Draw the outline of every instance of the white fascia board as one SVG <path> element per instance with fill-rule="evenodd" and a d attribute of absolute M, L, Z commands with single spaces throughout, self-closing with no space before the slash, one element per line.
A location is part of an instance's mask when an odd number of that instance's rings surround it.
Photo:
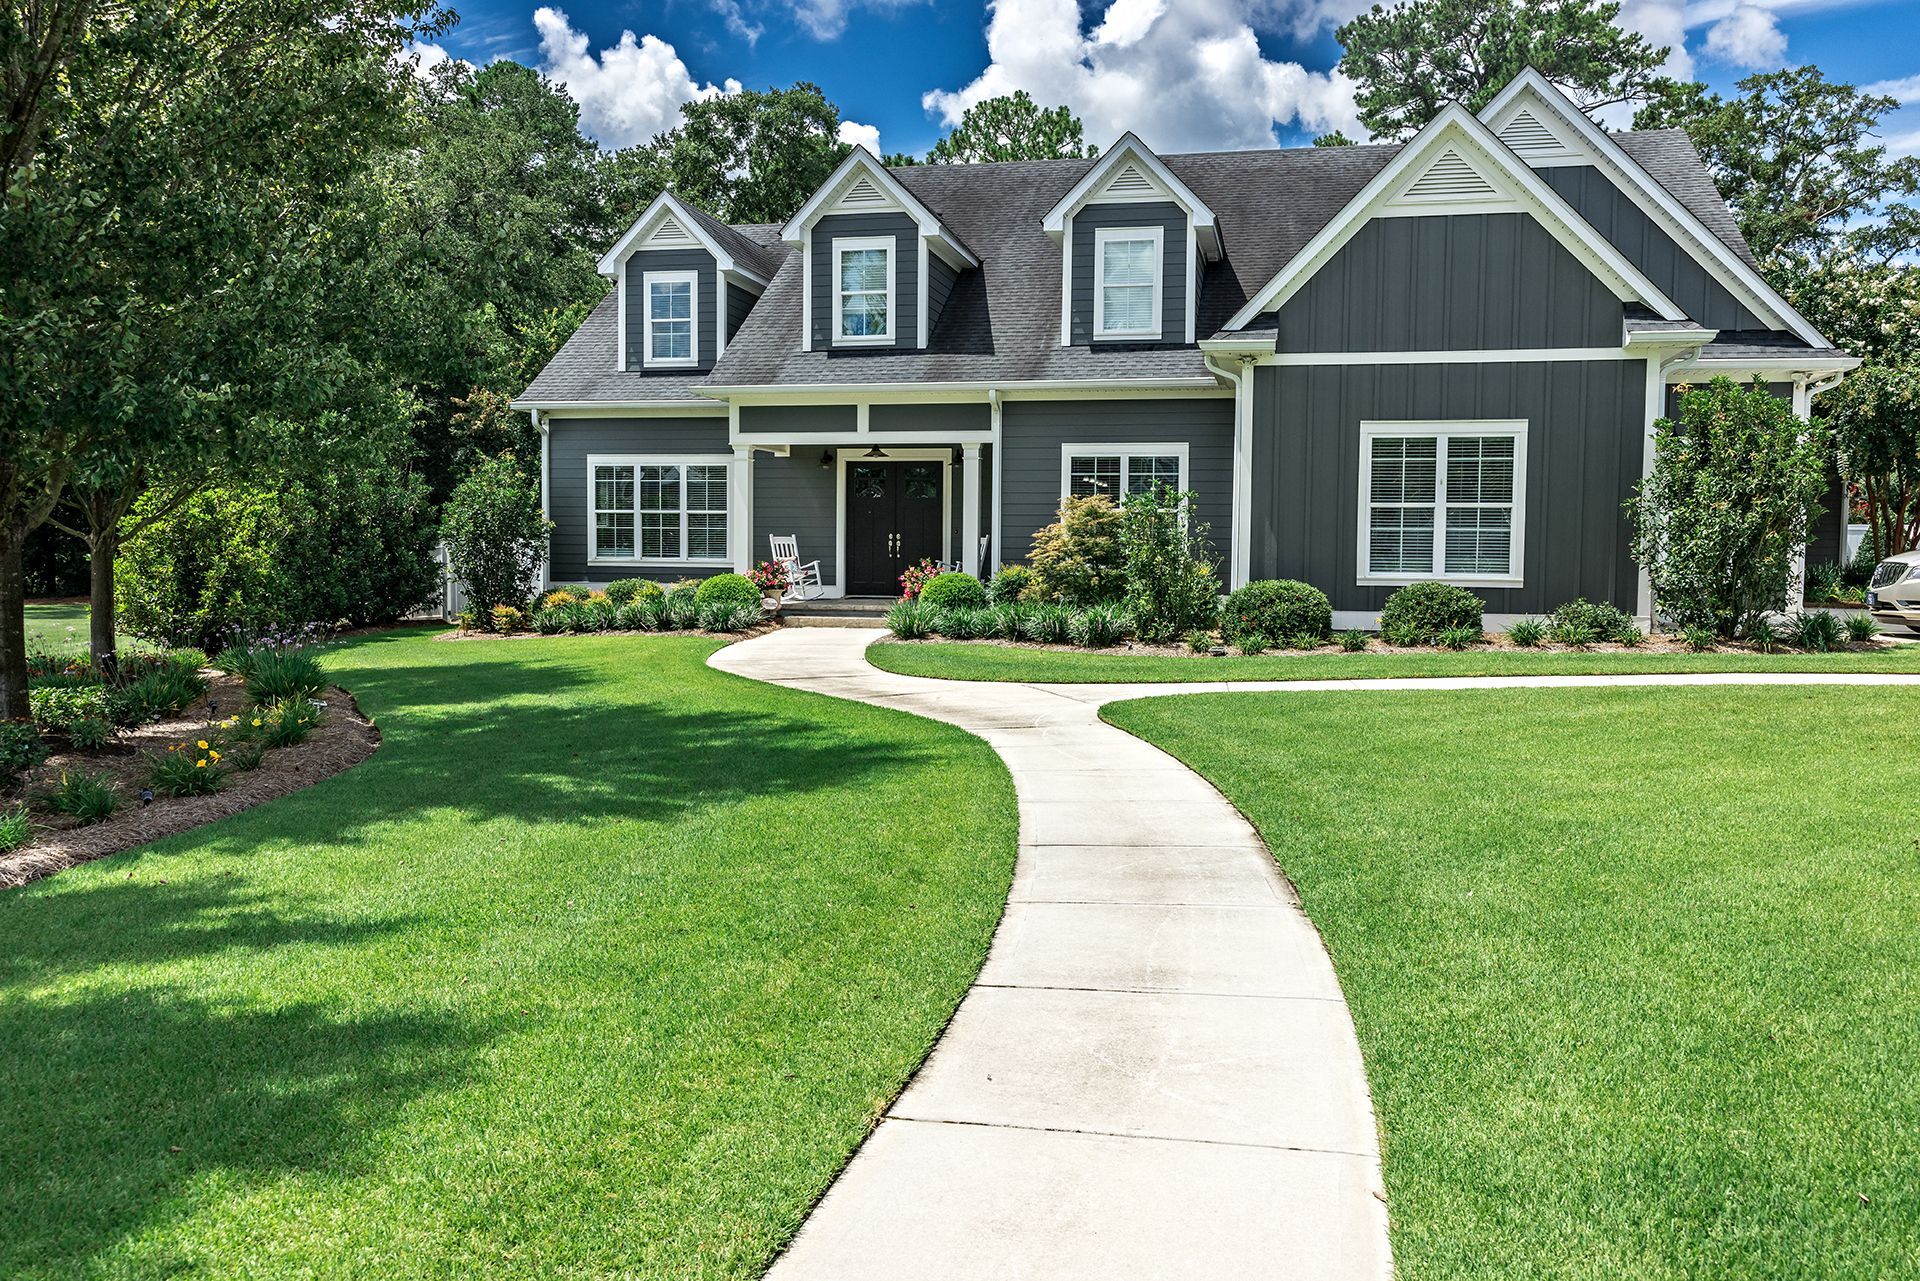
<path fill-rule="evenodd" d="M 1720 331 L 1716 329 L 1700 328 L 1633 331 L 1627 333 L 1624 346 L 1631 350 L 1702 346 L 1715 340 Z"/>
<path fill-rule="evenodd" d="M 1084 176 L 1043 218 L 1043 230 L 1056 241 L 1064 236 L 1067 218 L 1092 199 L 1093 194 L 1122 161 L 1131 160 L 1149 172 L 1186 210 L 1202 249 L 1209 261 L 1217 261 L 1221 255 L 1221 244 L 1215 214 L 1196 193 L 1176 176 L 1134 133 L 1128 131 L 1103 153 Z"/>
<path fill-rule="evenodd" d="M 1511 193 L 1529 207 L 1530 214 L 1622 300 L 1643 303 L 1666 320 L 1688 319 L 1682 311 L 1652 282 L 1472 114 L 1456 103 L 1447 107 L 1410 142 L 1295 257 L 1230 319 L 1225 328 L 1243 327 L 1260 314 L 1284 304 L 1372 218 L 1378 215 L 1410 177 L 1447 146 L 1467 151 L 1507 184 Z"/>
<path fill-rule="evenodd" d="M 862 146 L 855 146 L 843 162 L 784 226 L 781 233 L 784 243 L 798 247 L 805 232 L 822 216 L 843 187 L 847 185 L 856 171 L 862 172 L 913 218 L 921 235 L 927 238 L 949 263 L 960 269 L 978 267 L 979 259 L 947 230 L 934 213 L 888 173 L 884 165 Z"/>
<path fill-rule="evenodd" d="M 632 415 L 663 416 L 682 414 L 689 416 L 713 416 L 725 413 L 725 407 L 708 401 L 664 400 L 600 401 L 553 401 L 517 399 L 509 403 L 509 409 L 533 411 L 549 417 L 556 413 L 601 414 L 612 416 L 628 416 Z"/>
<path fill-rule="evenodd" d="M 1706 356 L 1669 366 L 1669 381 L 1687 381 L 1682 377 L 1673 376 L 1687 373 L 1736 377 L 1744 373 L 1816 375 L 1851 371 L 1862 364 L 1861 358 L 1851 356 L 1787 357 L 1764 358 L 1738 357 L 1715 358 Z"/>
<path fill-rule="evenodd" d="M 1232 354 L 1244 353 L 1258 355 L 1272 354 L 1276 351 L 1277 333 L 1258 336 L 1214 338 L 1200 339 L 1197 345 L 1203 353 Z"/>
<path fill-rule="evenodd" d="M 989 401 L 991 392 L 1013 397 L 1026 393 L 1072 392 L 1094 398 L 1134 395 L 1143 392 L 1168 392 L 1219 391 L 1218 380 L 1210 376 L 1183 378 L 1073 380 L 1061 379 L 842 384 L 734 385 L 702 385 L 698 394 L 739 404 L 876 403 L 913 403 L 942 400 Z"/>
<path fill-rule="evenodd" d="M 758 272 L 741 264 L 726 251 L 688 211 L 686 207 L 671 191 L 660 194 L 607 253 L 598 261 L 599 274 L 610 277 L 617 274 L 621 264 L 662 218 L 671 213 L 683 228 L 713 255 L 719 270 L 735 274 L 764 288 L 769 281 Z"/>
<path fill-rule="evenodd" d="M 1558 123 L 1579 135 L 1598 165 L 1643 211 L 1671 235 L 1730 292 L 1815 347 L 1830 345 L 1817 329 L 1668 190 L 1534 68 L 1526 68 L 1481 113 L 1483 120 L 1501 117 L 1521 96 L 1549 111 Z"/>

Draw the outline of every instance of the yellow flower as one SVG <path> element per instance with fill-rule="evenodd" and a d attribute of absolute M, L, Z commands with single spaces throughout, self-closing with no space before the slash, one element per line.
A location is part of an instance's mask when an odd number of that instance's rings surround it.
<path fill-rule="evenodd" d="M 221 759 L 221 754 L 216 750 L 211 750 L 209 754 L 212 760 L 217 761 Z"/>
<path fill-rule="evenodd" d="M 197 741 L 197 746 L 202 750 L 206 750 L 209 745 L 205 739 Z"/>
<path fill-rule="evenodd" d="M 257 717 L 252 719 L 251 723 L 253 727 L 258 727 L 262 724 L 261 719 Z"/>
<path fill-rule="evenodd" d="M 204 758 L 196 761 L 196 768 L 203 768 L 207 765 L 207 761 Z"/>

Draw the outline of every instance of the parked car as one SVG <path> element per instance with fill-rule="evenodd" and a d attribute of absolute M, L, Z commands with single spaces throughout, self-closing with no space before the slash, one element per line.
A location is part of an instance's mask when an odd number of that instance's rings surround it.
<path fill-rule="evenodd" d="M 1920 550 L 1913 550 L 1888 558 L 1877 565 L 1870 580 L 1866 601 L 1867 607 L 1877 621 L 1884 625 L 1901 626 L 1920 634 Z"/>

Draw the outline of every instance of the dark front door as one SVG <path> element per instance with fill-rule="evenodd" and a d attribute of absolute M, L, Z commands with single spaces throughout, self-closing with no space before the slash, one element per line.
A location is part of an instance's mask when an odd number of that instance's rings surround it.
<path fill-rule="evenodd" d="M 851 595 L 899 595 L 899 575 L 907 567 L 925 558 L 939 559 L 942 552 L 942 491 L 946 467 L 940 460 L 883 460 L 853 459 L 848 464 L 847 497 L 847 592 Z"/>

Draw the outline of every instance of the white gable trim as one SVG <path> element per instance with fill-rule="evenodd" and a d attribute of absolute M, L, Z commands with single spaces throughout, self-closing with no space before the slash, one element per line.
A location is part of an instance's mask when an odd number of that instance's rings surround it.
<path fill-rule="evenodd" d="M 1577 158 L 1563 163 L 1593 163 L 1736 297 L 1813 346 L 1826 347 L 1829 341 L 1686 207 L 1536 70 L 1529 67 L 1482 111 L 1488 123 L 1510 121 L 1521 109 L 1529 109 L 1559 134 L 1577 139 L 1583 151 Z"/>
<path fill-rule="evenodd" d="M 784 242 L 799 247 L 815 222 L 830 213 L 889 211 L 889 206 L 864 200 L 855 207 L 841 207 L 848 194 L 864 181 L 891 202 L 893 211 L 903 212 L 916 221 L 920 235 L 929 240 L 931 249 L 958 269 L 977 267 L 980 260 L 946 229 L 935 214 L 903 187 L 869 151 L 857 145 L 824 184 L 819 188 L 781 230 Z"/>
<path fill-rule="evenodd" d="M 1455 104 L 1445 109 L 1390 162 L 1297 255 L 1229 320 L 1226 329 L 1241 328 L 1261 313 L 1280 308 L 1373 217 L 1495 212 L 1509 205 L 1491 201 L 1410 203 L 1395 199 L 1424 176 L 1431 164 L 1450 150 L 1497 187 L 1512 207 L 1528 213 L 1622 300 L 1644 303 L 1664 319 L 1686 319 L 1676 305 L 1646 276 L 1577 214 L 1561 197 L 1465 109 Z"/>
<path fill-rule="evenodd" d="M 1221 257 L 1221 244 L 1214 212 L 1130 131 L 1119 138 L 1043 218 L 1043 230 L 1056 240 L 1064 239 L 1071 216 L 1086 204 L 1157 200 L 1171 200 L 1185 209 L 1203 252 L 1211 262 Z M 1116 180 L 1123 178 L 1129 166 L 1142 178 L 1142 183 L 1125 182 L 1118 193 L 1109 190 Z"/>
<path fill-rule="evenodd" d="M 1495 114 L 1490 109 L 1482 114 L 1482 119 L 1505 144 L 1531 166 L 1537 168 L 1593 163 L 1594 158 L 1578 134 L 1564 123 L 1555 112 L 1541 110 L 1531 99 L 1515 98 Z"/>
<path fill-rule="evenodd" d="M 671 192 L 662 192 L 646 209 L 614 246 L 599 260 L 598 271 L 602 276 L 617 277 L 623 262 L 633 253 L 643 248 L 671 248 L 702 247 L 712 254 L 720 270 L 733 273 L 764 288 L 769 281 L 758 270 L 740 263 L 711 236 Z M 670 243 L 653 243 L 654 238 L 669 220 L 686 233 L 686 238 L 672 238 Z"/>

